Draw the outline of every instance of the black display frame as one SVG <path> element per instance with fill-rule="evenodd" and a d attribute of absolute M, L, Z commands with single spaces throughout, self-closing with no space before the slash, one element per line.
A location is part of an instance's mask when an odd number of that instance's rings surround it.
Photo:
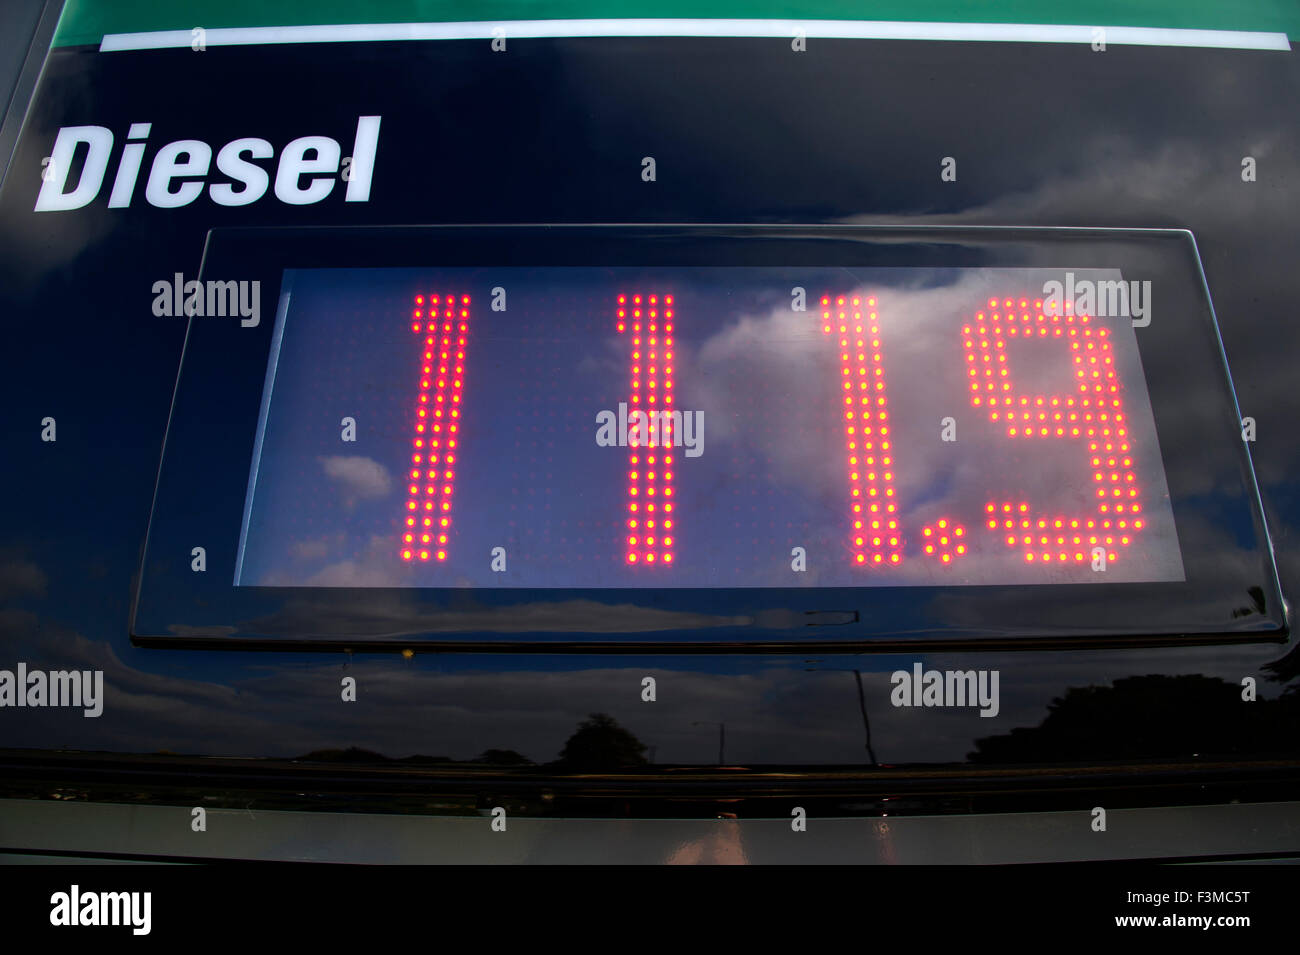
<path fill-rule="evenodd" d="M 1186 572 L 1184 582 L 833 588 L 583 590 L 233 587 L 233 572 L 276 315 L 264 306 L 258 327 L 244 328 L 236 317 L 189 319 L 130 627 L 132 641 L 143 646 L 265 649 L 546 651 L 737 650 L 1055 647 L 1282 641 L 1290 631 L 1237 402 L 1195 239 L 1188 230 L 985 227 L 680 225 L 432 226 L 216 229 L 209 232 L 198 279 L 260 281 L 263 303 L 276 303 L 285 269 L 492 266 L 905 266 L 1031 268 L 1115 268 L 1148 278 L 1163 292 L 1160 312 L 1137 334 Z M 195 573 L 188 541 L 205 548 L 206 570 Z M 1175 425 L 1204 439 L 1200 448 L 1174 438 Z M 1216 381 L 1190 401 L 1187 382 Z M 224 454 L 210 454 L 217 440 L 230 442 Z"/>

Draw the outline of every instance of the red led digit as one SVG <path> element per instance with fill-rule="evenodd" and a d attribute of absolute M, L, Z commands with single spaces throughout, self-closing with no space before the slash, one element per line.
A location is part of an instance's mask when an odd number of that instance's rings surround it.
<path fill-rule="evenodd" d="M 674 341 L 675 311 L 673 295 L 631 293 L 617 296 L 616 328 L 619 333 L 630 333 L 630 388 L 628 418 L 627 514 L 625 519 L 624 560 L 628 565 L 665 565 L 673 563 L 677 536 L 675 497 L 676 440 L 674 410 Z M 635 423 L 638 411 L 647 416 L 642 443 L 642 428 Z"/>
<path fill-rule="evenodd" d="M 977 312 L 974 322 L 963 326 L 962 335 L 972 406 L 984 410 L 1009 438 L 1021 442 L 1067 440 L 1085 443 L 1096 502 L 1096 510 L 1083 514 L 1045 513 L 1027 501 L 992 501 L 986 504 L 986 527 L 1002 536 L 1007 546 L 1022 551 L 1026 563 L 1078 564 L 1092 561 L 1092 548 L 1103 547 L 1108 561 L 1113 561 L 1144 527 L 1141 496 L 1133 467 L 1132 442 L 1123 408 L 1123 390 L 1115 367 L 1110 330 L 1098 325 L 1091 316 L 1073 313 L 1073 303 L 1066 302 L 1062 314 L 1040 300 L 989 299 L 986 311 Z M 1028 340 L 1057 340 L 1068 348 L 1076 386 L 1065 394 L 1029 394 L 1016 391 L 1008 364 L 1008 346 Z"/>
<path fill-rule="evenodd" d="M 408 489 L 400 555 L 404 561 L 443 561 L 447 558 L 460 436 L 460 425 L 464 384 L 464 364 L 468 332 L 470 299 L 469 295 L 416 296 L 411 328 L 422 340 L 419 384 L 415 408 L 415 431 L 410 466 L 406 474 Z"/>
<path fill-rule="evenodd" d="M 829 295 L 821 297 L 821 324 L 823 333 L 837 342 L 840 361 L 841 407 L 847 464 L 851 530 L 851 561 L 857 566 L 885 566 L 901 564 L 903 548 L 897 510 L 891 431 L 876 299 Z"/>
<path fill-rule="evenodd" d="M 966 555 L 968 551 L 967 532 L 965 527 L 948 518 L 941 518 L 933 525 L 927 525 L 922 528 L 922 549 L 925 556 L 936 560 L 942 564 L 950 564 Z"/>

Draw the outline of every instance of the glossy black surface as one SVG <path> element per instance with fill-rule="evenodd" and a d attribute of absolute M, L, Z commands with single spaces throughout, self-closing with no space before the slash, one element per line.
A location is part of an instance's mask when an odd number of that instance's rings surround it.
<path fill-rule="evenodd" d="M 337 769 L 334 788 L 351 808 L 397 807 L 389 788 L 363 797 L 344 768 L 406 766 L 433 792 L 452 774 L 439 757 L 514 776 L 512 751 L 539 765 L 538 812 L 555 780 L 593 787 L 584 774 L 633 766 L 736 765 L 703 801 L 714 808 L 753 767 L 834 767 L 852 793 L 834 811 L 869 812 L 920 773 L 939 772 L 964 807 L 972 767 L 1066 766 L 1054 776 L 1125 799 L 1129 782 L 1175 767 L 1165 801 L 1249 798 L 1261 770 L 1272 799 L 1296 783 L 1300 664 L 1291 644 L 883 654 L 465 653 L 173 652 L 132 646 L 127 623 L 184 327 L 150 313 L 152 282 L 197 271 L 207 230 L 220 226 L 553 222 L 831 222 L 1191 229 L 1195 233 L 1242 411 L 1258 422 L 1253 457 L 1285 595 L 1300 586 L 1296 356 L 1295 297 L 1298 60 L 1295 53 L 955 43 L 820 41 L 798 56 L 783 41 L 549 40 L 516 43 L 504 58 L 475 43 L 257 47 L 119 54 L 67 49 L 52 55 L 0 199 L 0 310 L 5 322 L 5 374 L 0 377 L 6 464 L 0 530 L 0 666 L 103 668 L 108 699 L 99 719 L 64 710 L 0 710 L 5 786 L 12 793 L 102 797 L 70 751 L 107 753 L 116 795 L 133 779 L 137 798 L 186 799 L 175 787 L 193 762 L 145 755 L 143 776 L 117 764 L 127 753 L 292 758 L 308 755 Z M 237 210 L 202 201 L 178 210 L 105 208 L 105 196 L 73 213 L 32 213 L 44 158 L 60 125 L 108 125 L 120 143 L 130 123 L 152 121 L 151 150 L 172 139 L 264 136 L 277 145 L 310 133 L 349 141 L 358 114 L 384 115 L 371 202 L 288 207 L 269 199 Z M 888 673 L 917 661 L 938 668 L 1000 668 L 1003 700 L 996 719 L 969 710 L 892 708 Z M 647 748 L 607 742 L 554 763 L 591 712 L 609 713 Z M 658 789 L 653 814 L 706 812 Z M 782 777 L 768 792 L 817 788 L 817 777 Z M 1077 782 L 1077 767 L 1111 763 L 1118 775 Z M 339 702 L 340 678 L 358 678 L 358 703 Z M 958 181 L 940 181 L 941 157 L 958 158 Z M 43 417 L 58 419 L 58 442 L 39 441 Z M 951 806 L 932 794 L 909 804 L 909 812 Z M 1241 157 L 1257 157 L 1258 182 L 1242 182 Z M 657 157 L 658 181 L 640 180 L 641 158 Z M 1240 702 L 1240 681 L 1258 680 L 1259 701 Z M 643 677 L 658 679 L 657 702 L 641 702 Z M 1215 774 L 1216 789 L 1195 789 L 1196 767 Z M 247 786 L 262 792 L 276 776 L 249 772 Z M 474 801 L 491 797 L 494 782 L 470 784 Z M 216 779 L 211 795 L 244 790 Z M 282 793 L 309 792 L 297 778 Z M 1207 507 L 1222 489 L 1205 485 Z M 1012 773 L 1010 787 L 1035 788 Z"/>

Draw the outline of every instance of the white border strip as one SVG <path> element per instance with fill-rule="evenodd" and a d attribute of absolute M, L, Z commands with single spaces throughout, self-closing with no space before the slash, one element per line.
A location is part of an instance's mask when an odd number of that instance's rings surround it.
<path fill-rule="evenodd" d="M 501 34 L 510 39 L 593 37 L 684 37 L 789 38 L 800 32 L 807 38 L 874 39 L 1092 44 L 1097 26 L 827 20 L 729 19 L 571 19 L 461 22 L 396 23 L 205 29 L 204 42 L 207 46 L 419 40 L 488 40 Z M 1103 27 L 1106 45 L 1128 45 L 1290 51 L 1290 44 L 1285 33 L 1131 27 Z M 190 29 L 104 35 L 100 52 L 132 51 L 191 47 L 194 37 Z"/>

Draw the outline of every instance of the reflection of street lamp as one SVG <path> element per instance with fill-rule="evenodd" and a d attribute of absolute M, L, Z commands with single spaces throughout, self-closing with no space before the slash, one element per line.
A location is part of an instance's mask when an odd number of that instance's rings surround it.
<path fill-rule="evenodd" d="M 724 756 L 725 750 L 725 723 L 712 721 L 696 721 L 691 724 L 695 726 L 704 725 L 715 725 L 719 727 L 719 745 L 718 766 L 726 765 Z"/>
<path fill-rule="evenodd" d="M 878 765 L 872 745 L 870 725 L 866 707 L 860 670 L 854 668 L 853 672 L 856 680 L 859 704 L 865 730 L 866 742 L 866 749 L 872 766 Z"/>

